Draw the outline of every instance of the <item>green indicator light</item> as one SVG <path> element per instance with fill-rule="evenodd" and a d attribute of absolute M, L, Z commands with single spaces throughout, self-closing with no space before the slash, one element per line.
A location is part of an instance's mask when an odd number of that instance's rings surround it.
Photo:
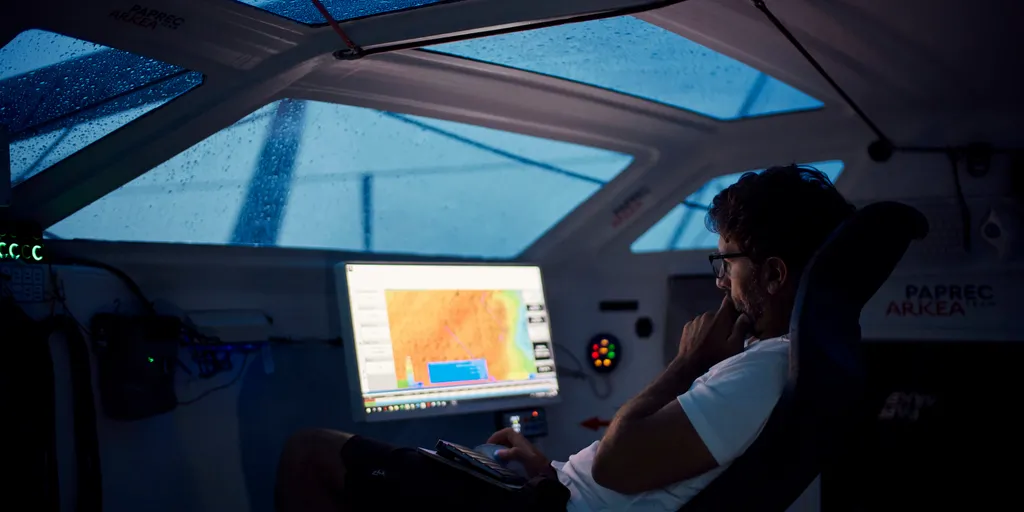
<path fill-rule="evenodd" d="M 41 262 L 44 258 L 42 253 L 44 246 L 37 244 L 22 244 L 12 241 L 5 242 L 0 240 L 0 260 L 15 260 L 24 259 L 30 261 Z"/>
<path fill-rule="evenodd" d="M 155 360 L 153 357 L 149 357 L 147 358 L 148 362 L 152 363 L 156 361 Z"/>
<path fill-rule="evenodd" d="M 612 344 L 608 346 L 610 351 L 614 351 L 615 350 L 615 346 L 616 345 Z"/>
<path fill-rule="evenodd" d="M 614 359 L 615 357 L 615 352 L 609 352 L 607 356 L 610 359 Z"/>

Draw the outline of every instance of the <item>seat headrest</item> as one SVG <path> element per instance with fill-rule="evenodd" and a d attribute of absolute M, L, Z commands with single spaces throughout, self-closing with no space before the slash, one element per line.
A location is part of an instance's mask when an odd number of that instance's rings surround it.
<path fill-rule="evenodd" d="M 869 205 L 857 211 L 830 235 L 809 262 L 802 276 L 795 299 L 791 327 L 791 375 L 796 375 L 800 367 L 814 359 L 813 367 L 825 371 L 830 366 L 817 361 L 823 358 L 830 360 L 834 364 L 850 358 L 852 354 L 843 354 L 844 350 L 856 350 L 853 346 L 860 341 L 859 319 L 864 306 L 888 278 L 904 254 L 911 241 L 925 237 L 929 229 L 927 220 L 921 212 L 904 204 L 893 202 L 882 202 Z"/>
<path fill-rule="evenodd" d="M 825 286 L 835 286 L 829 291 L 840 291 L 854 300 L 866 303 L 886 280 L 912 240 L 924 238 L 929 230 L 927 219 L 917 210 L 904 204 L 893 202 L 882 202 L 869 205 L 859 210 L 831 234 L 809 264 L 801 284 L 806 293 L 815 293 Z"/>
<path fill-rule="evenodd" d="M 802 276 L 796 299 L 793 321 L 808 317 L 808 309 L 825 313 L 834 312 L 835 308 L 824 309 L 822 300 L 833 306 L 854 307 L 857 314 L 888 278 L 912 240 L 924 238 L 929 230 L 927 219 L 921 212 L 905 204 L 893 202 L 881 202 L 866 206 L 855 213 L 830 235 L 809 262 Z"/>

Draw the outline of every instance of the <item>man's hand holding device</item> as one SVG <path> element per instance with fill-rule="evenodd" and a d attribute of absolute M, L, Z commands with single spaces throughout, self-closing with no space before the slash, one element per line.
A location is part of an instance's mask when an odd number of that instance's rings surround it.
<path fill-rule="evenodd" d="M 551 466 L 550 460 L 522 435 L 511 428 L 505 428 L 495 433 L 488 439 L 487 444 L 500 445 L 507 448 L 494 451 L 494 455 L 498 461 L 516 462 L 522 465 L 527 477 L 543 476 L 552 478 L 556 478 L 554 470 Z"/>

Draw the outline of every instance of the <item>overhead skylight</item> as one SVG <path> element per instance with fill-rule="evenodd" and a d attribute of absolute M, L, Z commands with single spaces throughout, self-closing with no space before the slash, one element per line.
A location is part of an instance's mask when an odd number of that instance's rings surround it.
<path fill-rule="evenodd" d="M 50 228 L 57 237 L 128 241 L 252 245 L 493 258 L 513 258 L 633 162 L 630 155 L 452 122 L 313 101 L 281 100 L 265 107 L 203 141 Z"/>
<path fill-rule="evenodd" d="M 22 33 L 0 50 L 0 129 L 6 129 L 11 139 L 11 183 L 16 185 L 60 161 L 95 141 L 201 83 L 202 74 L 122 51 L 41 30 L 31 30 Z"/>
<path fill-rule="evenodd" d="M 551 27 L 444 44 L 426 48 L 434 51 L 571 80 L 659 102 L 722 120 L 815 109 L 823 106 L 822 102 L 747 65 L 688 40 L 674 33 L 632 17 L 627 16 Z"/>
<path fill-rule="evenodd" d="M 708 207 L 715 195 L 737 181 L 747 171 L 713 178 L 672 210 L 631 245 L 631 251 L 635 253 L 658 252 L 676 250 L 713 249 L 717 247 L 718 235 L 707 230 L 705 220 Z M 827 161 L 809 164 L 805 164 L 817 169 L 825 174 L 834 182 L 842 172 L 844 165 L 842 161 Z"/>
<path fill-rule="evenodd" d="M 443 0 L 320 0 L 323 5 L 336 21 L 341 21 L 414 8 L 436 3 Z M 241 2 L 301 23 L 312 24 L 323 24 L 327 22 L 311 0 L 236 0 Z"/>

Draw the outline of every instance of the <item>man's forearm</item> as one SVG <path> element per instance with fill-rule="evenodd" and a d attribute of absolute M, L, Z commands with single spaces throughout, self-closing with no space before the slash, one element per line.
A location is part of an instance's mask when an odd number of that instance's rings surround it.
<path fill-rule="evenodd" d="M 698 360 L 679 355 L 668 366 L 649 386 L 621 407 L 613 419 L 601 441 L 592 469 L 595 478 L 608 477 L 608 470 L 613 472 L 626 466 L 633 446 L 638 440 L 647 437 L 642 428 L 638 431 L 635 427 L 642 425 L 644 420 L 663 408 L 677 397 L 687 391 L 695 379 L 707 370 Z"/>
<path fill-rule="evenodd" d="M 653 414 L 685 392 L 690 388 L 695 379 L 707 371 L 707 367 L 697 359 L 678 355 L 669 365 L 664 372 L 639 394 L 621 407 L 609 428 L 609 432 L 615 428 L 617 423 L 623 423 L 635 419 L 644 418 Z"/>

